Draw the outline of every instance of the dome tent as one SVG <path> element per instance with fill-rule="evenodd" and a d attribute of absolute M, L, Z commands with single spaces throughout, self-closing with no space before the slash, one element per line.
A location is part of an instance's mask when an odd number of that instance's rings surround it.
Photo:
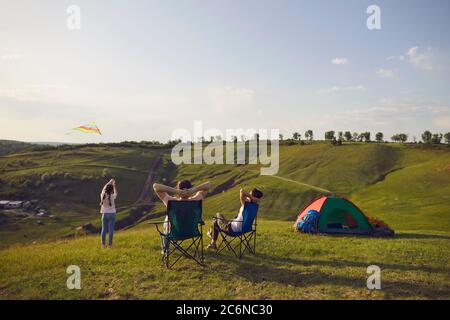
<path fill-rule="evenodd" d="M 295 225 L 304 217 L 309 210 L 316 210 L 321 214 L 318 223 L 318 233 L 343 234 L 363 234 L 368 235 L 372 233 L 373 229 L 367 218 L 361 210 L 354 204 L 350 200 L 343 198 L 331 196 L 322 196 L 315 199 L 306 206 L 303 209 L 298 216 Z"/>

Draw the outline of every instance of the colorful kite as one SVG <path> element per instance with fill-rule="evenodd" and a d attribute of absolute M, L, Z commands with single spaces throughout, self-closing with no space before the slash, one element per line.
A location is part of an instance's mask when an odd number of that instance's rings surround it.
<path fill-rule="evenodd" d="M 77 131 L 79 131 L 85 133 L 94 133 L 102 135 L 101 131 L 100 130 L 95 123 L 91 123 L 89 124 L 80 126 L 72 129 L 72 130 Z"/>

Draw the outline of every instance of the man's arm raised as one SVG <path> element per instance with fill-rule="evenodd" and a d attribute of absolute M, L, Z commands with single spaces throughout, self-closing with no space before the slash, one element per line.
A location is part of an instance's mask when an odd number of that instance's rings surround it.
<path fill-rule="evenodd" d="M 247 198 L 251 197 L 250 196 L 244 189 L 240 189 L 240 199 L 241 205 L 245 205 Z"/>
<path fill-rule="evenodd" d="M 161 201 L 164 201 L 164 198 L 170 193 L 174 194 L 178 194 L 181 192 L 178 189 L 168 186 L 162 184 L 154 183 L 153 186 L 153 188 L 156 194 Z"/>
<path fill-rule="evenodd" d="M 203 197 L 205 197 L 209 190 L 210 190 L 211 186 L 210 182 L 206 182 L 199 185 L 189 189 L 188 192 L 190 195 L 194 195 L 194 198 L 200 195 Z"/>

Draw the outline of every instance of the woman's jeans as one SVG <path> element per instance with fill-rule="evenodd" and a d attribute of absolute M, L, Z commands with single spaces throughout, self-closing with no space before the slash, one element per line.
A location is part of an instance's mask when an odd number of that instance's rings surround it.
<path fill-rule="evenodd" d="M 102 245 L 105 245 L 106 239 L 106 233 L 109 232 L 109 244 L 111 247 L 113 240 L 113 236 L 114 232 L 115 224 L 116 213 L 104 213 L 102 216 L 102 229 L 101 233 Z"/>

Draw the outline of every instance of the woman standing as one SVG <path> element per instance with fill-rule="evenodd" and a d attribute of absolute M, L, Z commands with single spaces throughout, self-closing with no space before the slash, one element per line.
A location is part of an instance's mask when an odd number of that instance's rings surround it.
<path fill-rule="evenodd" d="M 109 240 L 108 244 L 111 249 L 112 247 L 113 235 L 114 231 L 116 214 L 115 201 L 117 194 L 116 183 L 114 179 L 111 179 L 103 188 L 101 194 L 101 198 L 100 207 L 101 205 L 100 213 L 102 213 L 102 230 L 101 232 L 102 248 L 106 248 L 106 233 L 109 232 Z"/>

